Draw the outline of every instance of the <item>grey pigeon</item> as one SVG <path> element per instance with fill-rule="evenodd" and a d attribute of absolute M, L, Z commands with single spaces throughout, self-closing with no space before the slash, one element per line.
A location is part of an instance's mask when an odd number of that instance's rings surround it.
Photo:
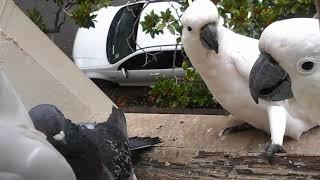
<path fill-rule="evenodd" d="M 128 139 L 126 119 L 123 112 L 113 106 L 112 112 L 107 121 L 102 123 L 95 123 L 75 124 L 71 122 L 71 120 L 65 118 L 63 114 L 58 108 L 53 105 L 47 104 L 41 104 L 31 109 L 29 113 L 36 129 L 41 131 L 46 134 L 49 142 L 67 159 L 74 171 L 78 180 L 101 179 L 129 180 L 136 179 L 133 169 L 130 145 L 132 150 L 141 148 L 142 147 L 149 147 L 162 141 L 158 138 L 143 138 L 139 140 L 135 136 L 132 142 Z"/>

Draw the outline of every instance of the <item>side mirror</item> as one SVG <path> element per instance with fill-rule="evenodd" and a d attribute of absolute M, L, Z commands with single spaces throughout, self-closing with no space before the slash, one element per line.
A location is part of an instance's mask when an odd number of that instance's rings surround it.
<path fill-rule="evenodd" d="M 121 68 L 122 73 L 124 76 L 124 77 L 128 78 L 128 72 L 125 68 Z"/>

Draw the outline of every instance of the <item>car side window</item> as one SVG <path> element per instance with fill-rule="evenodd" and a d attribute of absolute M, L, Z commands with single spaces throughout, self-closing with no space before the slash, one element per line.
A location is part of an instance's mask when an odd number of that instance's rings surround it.
<path fill-rule="evenodd" d="M 134 70 L 155 69 L 171 69 L 173 64 L 174 55 L 174 51 L 158 51 L 156 52 L 151 52 L 139 54 L 133 57 L 132 57 L 126 61 L 121 65 L 120 65 L 119 69 L 124 68 L 128 70 Z M 181 67 L 182 65 L 183 60 L 185 56 L 183 56 L 181 50 L 177 50 L 176 55 L 175 67 Z"/>

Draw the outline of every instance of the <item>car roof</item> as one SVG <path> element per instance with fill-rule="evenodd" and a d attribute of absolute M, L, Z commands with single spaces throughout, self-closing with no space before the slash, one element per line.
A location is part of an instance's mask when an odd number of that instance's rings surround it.
<path fill-rule="evenodd" d="M 155 14 L 160 14 L 161 11 L 165 11 L 169 8 L 171 12 L 171 13 L 175 18 L 179 18 L 178 17 L 177 11 L 178 12 L 180 16 L 182 14 L 180 10 L 181 5 L 179 3 L 172 1 L 167 1 L 163 2 L 152 2 L 148 4 L 146 2 L 146 5 L 140 16 L 140 22 L 138 27 L 136 43 L 137 43 L 137 50 L 143 48 L 154 47 L 161 46 L 176 45 L 176 40 L 179 36 L 177 32 L 175 35 L 171 34 L 167 28 L 164 28 L 164 33 L 162 34 L 156 35 L 153 39 L 150 34 L 146 34 L 146 33 L 142 28 L 141 22 L 144 21 L 144 17 L 148 14 L 153 10 Z"/>

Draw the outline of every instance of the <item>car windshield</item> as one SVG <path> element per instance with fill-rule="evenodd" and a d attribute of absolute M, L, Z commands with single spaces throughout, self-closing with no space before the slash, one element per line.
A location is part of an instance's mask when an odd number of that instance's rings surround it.
<path fill-rule="evenodd" d="M 137 31 L 139 23 L 139 15 L 143 8 L 144 3 L 139 3 L 124 7 L 118 11 L 113 20 L 110 27 L 107 39 L 107 55 L 109 62 L 113 64 L 117 62 L 121 59 L 125 57 L 136 50 L 136 45 L 135 40 L 136 42 Z"/>

